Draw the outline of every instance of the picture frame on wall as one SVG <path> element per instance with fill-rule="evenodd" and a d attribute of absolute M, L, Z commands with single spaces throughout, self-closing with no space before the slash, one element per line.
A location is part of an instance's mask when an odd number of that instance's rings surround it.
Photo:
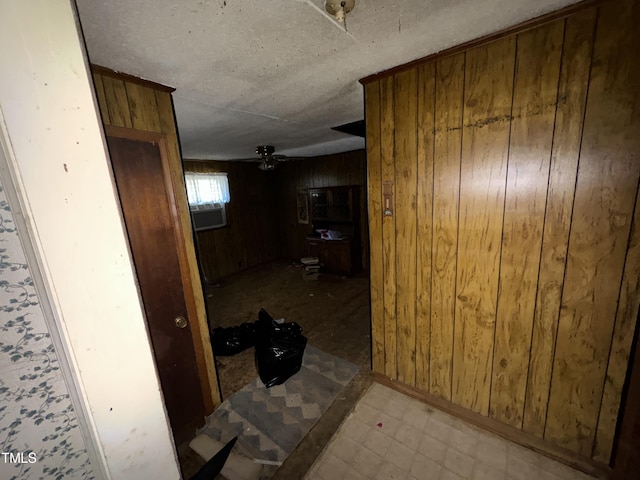
<path fill-rule="evenodd" d="M 309 211 L 308 188 L 297 188 L 297 213 L 298 223 L 303 224 L 309 224 Z"/>

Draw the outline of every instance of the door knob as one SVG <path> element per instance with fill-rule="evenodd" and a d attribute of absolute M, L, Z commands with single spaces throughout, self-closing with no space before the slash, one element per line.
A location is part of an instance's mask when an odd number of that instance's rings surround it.
<path fill-rule="evenodd" d="M 179 316 L 175 318 L 175 324 L 177 328 L 183 329 L 187 327 L 188 323 L 186 319 L 182 316 Z"/>

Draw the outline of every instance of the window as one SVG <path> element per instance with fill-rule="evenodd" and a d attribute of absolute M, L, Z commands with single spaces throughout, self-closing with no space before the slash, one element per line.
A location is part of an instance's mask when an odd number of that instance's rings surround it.
<path fill-rule="evenodd" d="M 230 194 L 227 173 L 218 172 L 214 173 L 203 173 L 187 172 L 185 176 L 188 198 L 190 207 L 198 210 L 202 207 L 212 206 L 216 204 L 224 204 L 230 202 Z"/>
<path fill-rule="evenodd" d="M 230 194 L 227 174 L 222 172 L 210 173 L 205 173 L 185 172 L 185 178 L 188 200 L 191 212 L 193 226 L 196 231 L 222 227 L 227 225 L 226 209 L 226 205 L 230 200 Z"/>

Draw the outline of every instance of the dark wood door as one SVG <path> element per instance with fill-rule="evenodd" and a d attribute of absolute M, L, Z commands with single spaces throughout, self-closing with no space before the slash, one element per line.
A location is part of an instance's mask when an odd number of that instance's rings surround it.
<path fill-rule="evenodd" d="M 114 173 L 147 320 L 151 340 L 166 407 L 175 439 L 178 444 L 192 437 L 196 429 L 204 423 L 204 408 L 192 337 L 190 330 L 180 269 L 176 236 L 176 221 L 173 215 L 174 207 L 170 205 L 161 147 L 157 142 L 109 136 L 107 139 Z M 175 321 L 182 317 L 186 322 Z"/>
<path fill-rule="evenodd" d="M 638 349 L 638 328 L 637 326 L 630 358 L 629 369 L 622 407 L 614 456 L 612 480 L 618 480 L 635 479 L 640 477 L 640 353 Z M 637 321 L 640 322 L 640 314 Z"/>

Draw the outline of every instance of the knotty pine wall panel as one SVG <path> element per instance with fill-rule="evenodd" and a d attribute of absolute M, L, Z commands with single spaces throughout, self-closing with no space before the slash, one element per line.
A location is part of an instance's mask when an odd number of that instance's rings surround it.
<path fill-rule="evenodd" d="M 396 250 L 396 215 L 384 215 L 382 221 L 383 274 L 383 284 L 384 300 L 383 305 L 385 341 L 385 374 L 392 379 L 397 379 L 397 339 Z M 380 96 L 382 175 L 382 181 L 395 183 L 396 177 L 395 156 L 394 93 L 394 77 L 389 77 L 380 81 Z M 393 195 L 386 199 L 383 208 L 395 210 L 397 195 Z"/>
<path fill-rule="evenodd" d="M 414 99 L 418 96 L 417 83 L 418 72 L 414 69 L 396 75 L 394 106 L 396 177 L 395 189 L 396 193 L 395 211 L 396 225 L 396 250 L 403 253 L 395 256 L 396 264 L 397 332 L 396 336 L 397 346 L 397 379 L 407 385 L 415 385 L 416 361 L 416 273 L 417 238 L 416 225 L 417 183 L 417 103 Z"/>
<path fill-rule="evenodd" d="M 428 389 L 430 372 L 429 361 L 430 354 L 429 350 L 431 330 L 431 307 L 433 216 L 433 171 L 435 96 L 435 65 L 427 64 L 418 68 L 417 143 L 418 167 L 417 173 L 416 226 L 417 248 L 416 267 L 416 343 L 415 350 L 416 372 L 416 387 L 423 389 Z M 420 264 L 423 268 L 417 269 Z"/>
<path fill-rule="evenodd" d="M 542 241 L 549 170 L 560 66 L 563 26 L 560 22 L 555 22 L 522 34 L 517 37 L 517 59 L 515 71 L 508 167 L 503 225 L 498 306 L 497 307 L 490 410 L 491 417 L 518 428 L 522 427 L 527 374 Z"/>
<path fill-rule="evenodd" d="M 565 457 L 608 464 L 613 449 L 616 424 L 640 298 L 640 190 L 640 99 L 640 69 L 634 56 L 640 47 L 640 1 L 591 3 L 550 20 L 492 40 L 419 62 L 364 80 L 366 101 L 371 255 L 373 360 L 374 371 L 451 404 L 453 410 L 479 415 L 502 432 Z M 394 216 L 383 216 L 383 186 L 392 181 Z M 408 279 L 415 267 L 415 282 Z"/>
<path fill-rule="evenodd" d="M 511 110 L 516 45 L 515 38 L 509 37 L 466 52 L 462 143 L 458 246 L 456 311 L 454 341 L 452 399 L 454 403 L 483 415 L 488 413 L 491 382 L 491 368 L 493 357 L 501 246 L 510 126 L 509 118 Z"/>
<path fill-rule="evenodd" d="M 435 91 L 433 173 L 433 225 L 431 246 L 432 252 L 431 277 L 431 324 L 429 353 L 430 381 L 428 391 L 449 401 L 451 401 L 453 368 L 453 345 L 455 317 L 458 229 L 460 189 L 460 169 L 465 58 L 465 53 L 435 61 Z"/>
<path fill-rule="evenodd" d="M 591 455 L 599 417 L 624 268 L 629 248 L 629 239 L 640 175 L 640 102 L 638 95 L 640 72 L 636 56 L 638 47 L 637 21 L 640 17 L 640 3 L 627 1 L 618 3 L 616 8 L 604 7 L 600 10 L 596 29 L 575 196 L 565 276 L 545 434 L 566 447 L 585 455 Z"/>
<path fill-rule="evenodd" d="M 564 41 L 558 90 L 553 143 L 547 191 L 546 208 L 536 302 L 533 324 L 531 351 L 527 384 L 523 429 L 540 437 L 544 433 L 557 330 L 574 196 L 591 58 L 596 11 L 592 9 L 566 19 Z"/>
<path fill-rule="evenodd" d="M 380 143 L 380 90 L 377 83 L 366 85 L 365 104 L 366 124 L 373 126 L 367 129 L 367 166 L 368 208 L 370 256 L 369 268 L 370 272 L 370 288 L 372 343 L 372 369 L 377 372 L 384 372 L 385 335 L 384 330 L 383 278 L 382 221 L 382 173 Z"/>

